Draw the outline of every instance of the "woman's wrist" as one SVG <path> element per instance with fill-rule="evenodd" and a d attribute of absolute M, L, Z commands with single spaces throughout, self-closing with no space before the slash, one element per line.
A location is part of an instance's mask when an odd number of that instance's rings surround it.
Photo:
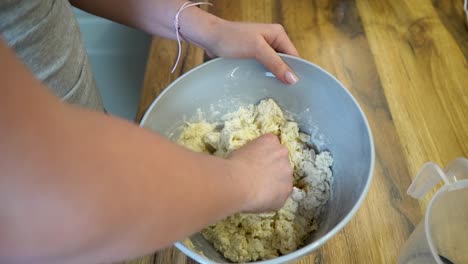
<path fill-rule="evenodd" d="M 254 199 L 255 201 L 255 186 L 255 178 L 250 177 L 249 169 L 246 164 L 232 159 L 226 159 L 229 172 L 228 177 L 236 183 L 230 187 L 226 187 L 235 191 L 238 200 L 236 202 L 236 212 L 244 212 L 251 211 L 251 204 Z"/>
<path fill-rule="evenodd" d="M 191 153 L 189 160 L 190 166 L 195 166 L 200 169 L 198 178 L 192 178 L 193 181 L 192 186 L 203 189 L 202 194 L 206 196 L 205 198 L 211 200 L 210 202 L 214 204 L 213 208 L 217 208 L 217 214 L 221 213 L 223 218 L 229 215 L 245 210 L 252 195 L 250 184 L 247 180 L 246 166 L 232 160 L 198 153 Z"/>
<path fill-rule="evenodd" d="M 208 51 L 217 41 L 216 32 L 219 32 L 219 29 L 226 21 L 197 7 L 190 7 L 185 10 L 180 14 L 179 19 L 179 31 L 185 40 L 190 42 Z"/>
<path fill-rule="evenodd" d="M 211 169 L 210 173 L 214 173 L 215 181 L 221 192 L 218 193 L 223 197 L 218 197 L 219 201 L 223 201 L 224 205 L 223 208 L 226 209 L 225 213 L 230 214 L 247 211 L 250 207 L 250 202 L 254 194 L 253 191 L 252 183 L 249 179 L 249 170 L 245 164 L 236 160 L 219 158 L 211 156 L 208 160 L 209 163 L 217 169 Z"/>

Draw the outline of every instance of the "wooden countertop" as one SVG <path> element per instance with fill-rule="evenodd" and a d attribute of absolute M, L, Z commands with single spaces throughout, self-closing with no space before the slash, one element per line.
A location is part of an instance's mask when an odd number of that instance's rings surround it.
<path fill-rule="evenodd" d="M 434 161 L 444 166 L 457 156 L 468 156 L 468 34 L 461 0 L 300 0 L 288 1 L 216 0 L 209 11 L 229 20 L 282 23 L 302 57 L 322 67 L 337 77 L 350 91 L 364 110 L 373 132 L 376 148 L 376 163 L 374 179 L 365 202 L 353 219 L 342 231 L 317 251 L 303 259 L 298 263 L 395 263 L 400 249 L 420 219 L 428 200 L 419 203 L 406 195 L 406 191 L 414 176 L 425 161 Z M 171 75 L 170 71 L 177 52 L 177 44 L 173 41 L 153 38 L 138 116 L 138 121 L 155 97 L 171 82 L 183 73 L 202 63 L 205 58 L 203 51 L 193 46 L 185 46 L 178 72 Z M 127 263 L 189 263 L 193 262 L 173 248 Z"/>

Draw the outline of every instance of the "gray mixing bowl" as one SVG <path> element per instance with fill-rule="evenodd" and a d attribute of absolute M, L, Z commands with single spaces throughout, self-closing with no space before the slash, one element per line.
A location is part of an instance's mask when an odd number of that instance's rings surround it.
<path fill-rule="evenodd" d="M 374 159 L 374 147 L 371 132 L 365 116 L 354 98 L 338 80 L 321 68 L 307 61 L 287 55 L 280 55 L 297 74 L 301 81 L 292 86 L 284 85 L 277 80 L 261 65 L 253 60 L 225 59 L 216 59 L 199 66 L 176 80 L 154 101 L 141 121 L 141 126 L 158 132 L 168 137 L 177 138 L 184 121 L 196 121 L 201 118 L 208 120 L 219 120 L 224 113 L 237 110 L 240 105 L 254 104 L 265 98 L 274 98 L 283 109 L 297 120 L 302 131 L 312 135 L 312 142 L 320 151 L 329 150 L 334 158 L 333 171 L 334 179 L 332 195 L 321 218 L 319 229 L 309 237 L 305 246 L 289 254 L 259 263 L 282 263 L 295 260 L 317 249 L 344 227 L 360 207 L 366 195 L 373 175 Z M 191 258 L 201 263 L 224 263 L 228 261 L 219 253 L 199 234 L 195 234 L 191 238 L 195 251 L 181 243 L 176 243 L 175 246 Z"/>

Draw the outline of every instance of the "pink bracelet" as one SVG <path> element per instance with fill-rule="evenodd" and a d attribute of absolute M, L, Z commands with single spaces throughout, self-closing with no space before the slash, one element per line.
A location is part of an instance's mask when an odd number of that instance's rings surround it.
<path fill-rule="evenodd" d="M 192 3 L 189 1 L 187 1 L 180 7 L 174 18 L 174 27 L 176 31 L 176 37 L 178 44 L 178 52 L 176 61 L 172 69 L 171 73 L 175 73 L 174 72 L 179 62 L 181 54 L 181 48 L 182 50 L 181 43 L 181 37 L 179 21 L 179 17 L 182 12 L 183 11 L 187 8 L 194 6 L 202 5 L 204 4 L 208 5 L 212 5 L 211 3 L 207 2 L 202 2 Z"/>

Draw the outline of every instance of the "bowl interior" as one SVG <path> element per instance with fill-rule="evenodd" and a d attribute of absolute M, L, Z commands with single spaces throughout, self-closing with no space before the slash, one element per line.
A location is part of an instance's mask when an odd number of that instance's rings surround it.
<path fill-rule="evenodd" d="M 306 61 L 288 56 L 283 56 L 284 60 L 294 69 L 300 79 L 296 85 L 290 86 L 281 83 L 261 65 L 253 60 L 221 59 L 213 60 L 193 70 L 171 84 L 149 109 L 142 121 L 142 126 L 176 139 L 185 121 L 196 121 L 203 118 L 209 121 L 219 120 L 223 114 L 236 110 L 241 106 L 256 103 L 265 98 L 273 98 L 285 112 L 295 118 L 301 130 L 312 135 L 311 143 L 320 151 L 329 150 L 335 160 L 332 168 L 334 179 L 332 195 L 325 209 L 318 231 L 312 234 L 302 254 L 317 248 L 341 228 L 340 223 L 347 222 L 365 195 L 372 175 L 373 159 L 373 148 L 372 137 L 366 120 L 355 100 L 335 78 L 320 68 Z M 205 240 L 198 233 L 191 237 L 196 250 L 191 253 L 201 251 L 205 257 L 217 262 L 227 261 Z"/>

